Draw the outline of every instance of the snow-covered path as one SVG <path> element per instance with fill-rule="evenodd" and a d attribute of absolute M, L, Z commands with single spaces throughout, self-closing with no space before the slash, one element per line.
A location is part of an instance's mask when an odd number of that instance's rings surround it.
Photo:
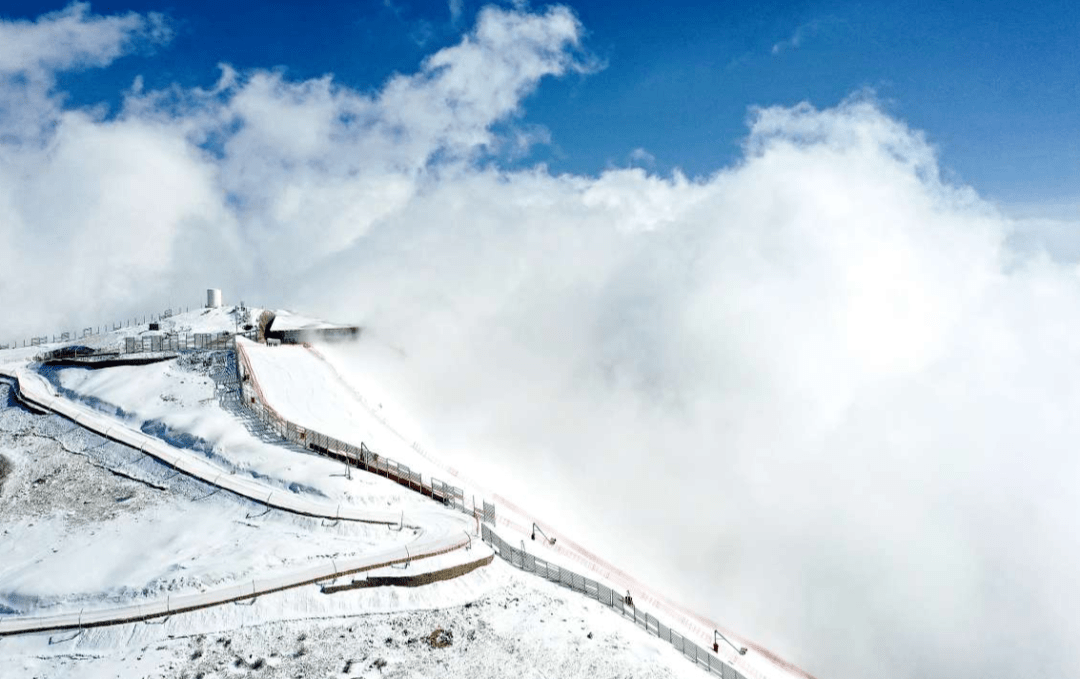
<path fill-rule="evenodd" d="M 178 470 L 236 494 L 276 509 L 309 516 L 393 525 L 400 521 L 400 513 L 391 511 L 379 511 L 354 507 L 340 503 L 335 505 L 317 501 L 271 487 L 254 478 L 232 474 L 202 457 L 171 445 L 134 429 L 118 419 L 60 396 L 42 376 L 25 368 L 19 368 L 11 374 L 18 381 L 20 397 L 36 406 L 61 415 L 86 428 L 145 453 Z"/>
<path fill-rule="evenodd" d="M 408 545 L 392 547 L 358 557 L 336 560 L 286 574 L 174 597 L 169 596 L 163 601 L 47 616 L 0 617 L 0 635 L 34 631 L 78 628 L 148 619 L 225 603 L 398 563 L 405 563 L 450 552 L 472 544 L 467 531 L 470 523 L 465 517 L 437 509 L 410 514 L 410 521 L 420 528 L 418 538 Z M 24 368 L 4 372 L 17 381 L 20 400 L 59 414 L 108 438 L 132 447 L 196 478 L 268 506 L 299 514 L 330 519 L 369 522 L 390 525 L 398 522 L 401 514 L 323 503 L 271 488 L 254 479 L 238 477 L 187 451 L 176 448 L 136 430 L 114 418 L 59 396 L 43 377 Z"/>

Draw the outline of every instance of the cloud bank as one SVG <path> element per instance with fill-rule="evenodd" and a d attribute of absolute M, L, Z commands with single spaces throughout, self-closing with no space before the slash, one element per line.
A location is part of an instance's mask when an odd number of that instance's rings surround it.
<path fill-rule="evenodd" d="M 499 161 L 532 138 L 512 128 L 528 96 L 544 78 L 594 68 L 581 44 L 583 28 L 569 9 L 484 9 L 462 40 L 368 94 L 342 87 L 330 76 L 298 83 L 270 70 L 238 73 L 226 66 L 213 87 L 146 92 L 133 86 L 118 116 L 67 107 L 51 76 L 56 70 L 109 63 L 154 21 L 143 16 L 97 17 L 80 5 L 31 23 L 0 23 L 0 33 L 22 48 L 1 54 L 0 102 L 13 102 L 35 68 L 38 97 L 0 112 L 0 341 L 120 318 L 167 298 L 195 301 L 210 284 L 245 295 L 249 302 L 301 307 L 361 323 L 370 331 L 357 359 L 411 407 L 444 452 L 505 482 L 507 490 L 649 582 L 827 678 L 1064 674 L 1078 666 L 1080 543 L 1076 455 L 1080 401 L 1080 291 L 1075 264 L 1049 257 L 1036 244 L 1014 247 L 1018 226 L 968 188 L 944 181 L 929 141 L 860 95 L 830 109 L 768 107 L 751 111 L 742 160 L 707 177 L 659 176 L 638 168 L 612 169 L 596 177 L 552 174 L 543 166 L 510 171 Z M 59 29 L 78 36 L 64 53 L 37 37 Z"/>

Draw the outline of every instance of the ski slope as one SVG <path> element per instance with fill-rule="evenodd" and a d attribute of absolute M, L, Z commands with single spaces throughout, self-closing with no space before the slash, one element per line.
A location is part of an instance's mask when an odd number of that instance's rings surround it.
<path fill-rule="evenodd" d="M 306 345 L 284 345 L 271 347 L 238 337 L 237 347 L 247 358 L 254 374 L 254 385 L 264 402 L 283 418 L 304 427 L 358 446 L 361 442 L 382 456 L 388 457 L 428 476 L 441 477 L 446 480 L 447 470 L 420 454 L 401 436 L 377 415 L 354 388 L 317 351 Z"/>
<path fill-rule="evenodd" d="M 252 381 L 259 398 L 286 420 L 355 445 L 362 442 L 375 451 L 424 474 L 441 478 L 464 488 L 466 498 L 474 497 L 477 506 L 481 499 L 496 499 L 497 519 L 503 539 L 517 540 L 531 552 L 556 565 L 583 572 L 618 591 L 632 590 L 634 598 L 666 618 L 665 622 L 706 648 L 712 646 L 714 630 L 719 629 L 736 644 L 754 649 L 755 653 L 740 656 L 731 647 L 721 646 L 717 655 L 748 677 L 794 677 L 804 679 L 807 675 L 764 648 L 670 600 L 565 536 L 549 524 L 457 470 L 428 449 L 414 444 L 416 440 L 406 424 L 392 421 L 364 395 L 365 387 L 346 371 L 340 370 L 318 348 L 306 345 L 266 346 L 238 337 L 237 350 L 245 356 L 253 372 Z M 554 543 L 530 539 L 534 521 L 550 536 L 559 536 Z"/>

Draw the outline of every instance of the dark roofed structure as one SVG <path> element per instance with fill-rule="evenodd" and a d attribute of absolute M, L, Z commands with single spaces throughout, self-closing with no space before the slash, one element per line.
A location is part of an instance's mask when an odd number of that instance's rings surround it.
<path fill-rule="evenodd" d="M 274 313 L 274 317 L 270 322 L 264 336 L 269 340 L 277 340 L 283 343 L 294 344 L 317 341 L 351 341 L 356 339 L 360 336 L 361 328 L 357 326 L 335 324 L 286 311 L 279 311 Z"/>

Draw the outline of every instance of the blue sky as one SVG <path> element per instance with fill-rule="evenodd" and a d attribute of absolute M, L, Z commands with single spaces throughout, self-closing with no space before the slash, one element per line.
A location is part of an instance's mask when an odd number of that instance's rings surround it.
<path fill-rule="evenodd" d="M 596 73 L 546 80 L 526 102 L 520 126 L 538 125 L 550 131 L 550 141 L 514 163 L 547 162 L 553 171 L 594 174 L 608 167 L 639 163 L 664 174 L 677 167 L 692 176 L 708 175 L 737 159 L 750 106 L 789 105 L 805 100 L 824 108 L 863 88 L 872 88 L 890 113 L 927 134 L 953 179 L 973 185 L 985 197 L 1024 211 L 1034 205 L 1075 211 L 1080 190 L 1080 7 L 1075 2 L 908 2 L 886 3 L 820 2 L 657 2 L 626 0 L 619 2 L 569 2 L 587 30 L 583 48 L 605 66 Z M 332 72 L 337 81 L 361 91 L 376 90 L 392 72 L 412 73 L 426 55 L 455 42 L 472 26 L 480 3 L 462 0 L 455 16 L 449 3 L 396 0 L 309 3 L 292 1 L 172 2 L 130 0 L 92 3 L 94 13 L 161 12 L 170 18 L 175 37 L 169 45 L 118 60 L 108 68 L 65 74 L 60 81 L 76 103 L 113 102 L 136 74 L 143 75 L 148 87 L 208 85 L 217 77 L 216 63 L 226 62 L 240 69 L 283 67 L 288 78 L 301 80 Z M 66 3 L 8 1 L 2 11 L 6 18 L 33 18 Z"/>

